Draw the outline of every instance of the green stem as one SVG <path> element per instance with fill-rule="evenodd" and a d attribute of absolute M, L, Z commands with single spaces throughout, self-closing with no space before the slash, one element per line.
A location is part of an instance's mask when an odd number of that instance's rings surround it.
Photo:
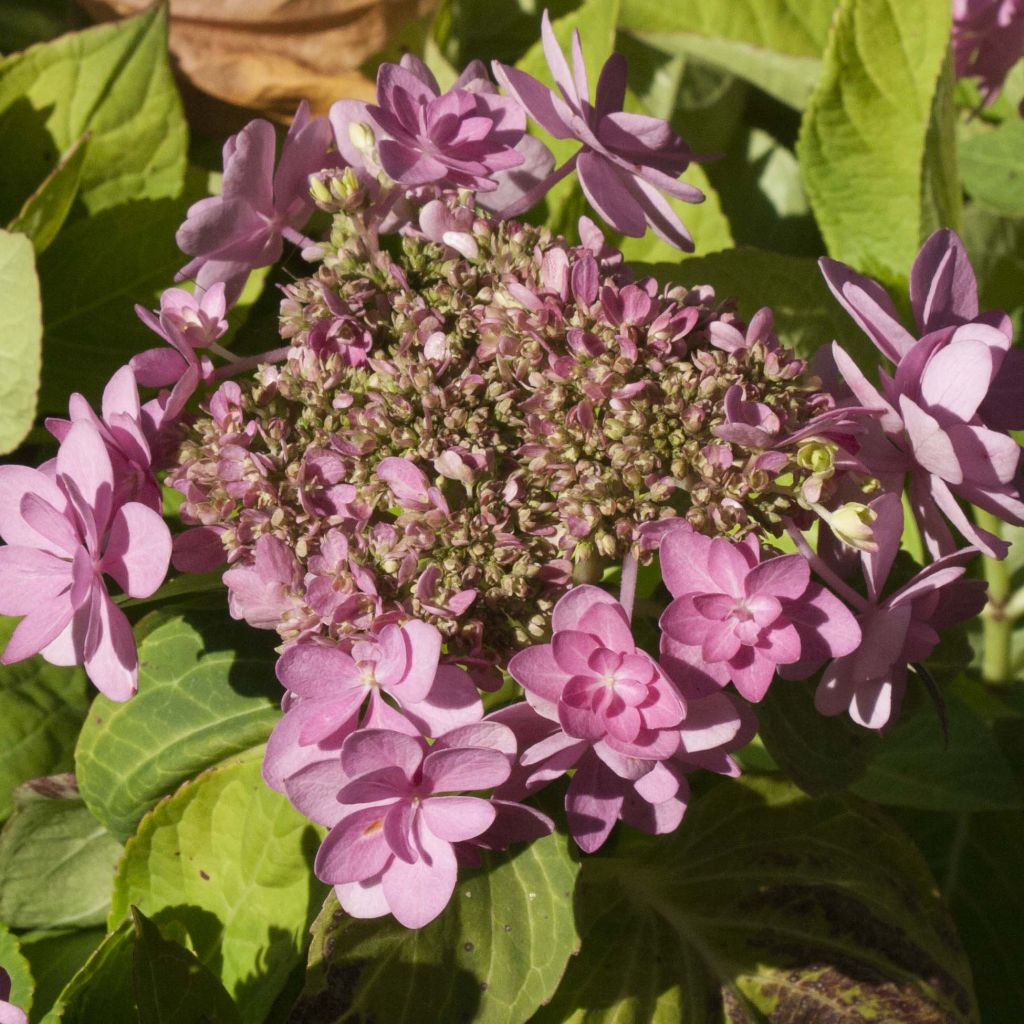
<path fill-rule="evenodd" d="M 1012 646 L 1012 620 L 1007 611 L 1007 606 L 1011 596 L 1011 580 L 1010 571 L 1006 561 L 985 557 L 983 561 L 984 575 L 988 585 L 988 602 L 982 614 L 984 627 L 984 640 L 982 669 L 984 679 L 991 684 L 1005 684 L 1012 680 L 1011 654 Z M 976 508 L 975 513 L 976 521 L 980 527 L 996 535 L 1000 535 L 1000 520 L 990 513 Z"/>

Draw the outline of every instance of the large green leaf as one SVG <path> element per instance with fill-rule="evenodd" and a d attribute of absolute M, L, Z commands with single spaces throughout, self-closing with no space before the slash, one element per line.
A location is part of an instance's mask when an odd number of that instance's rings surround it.
<path fill-rule="evenodd" d="M 728 781 L 695 798 L 680 829 L 672 836 L 650 837 L 623 833 L 612 852 L 585 861 L 574 907 L 584 940 L 551 1004 L 533 1018 L 539 1024 L 671 1024 L 682 1024 L 819 1021 L 852 1024 L 874 1021 L 964 1022 L 974 1020 L 970 972 L 921 855 L 893 824 L 860 803 L 837 797 L 810 799 L 782 783 Z"/>
<path fill-rule="evenodd" d="M 971 963 L 983 1024 L 1018 1024 L 1024 1000 L 1024 977 L 1019 966 L 1024 962 L 1024 892 L 1020 881 L 1024 874 L 1024 815 L 1019 812 L 951 815 L 918 811 L 900 811 L 898 820 L 917 841 L 942 885 L 943 895 L 950 906 Z"/>
<path fill-rule="evenodd" d="M 965 209 L 963 237 L 979 280 L 982 307 L 987 309 L 996 308 L 1005 310 L 1015 317 L 1018 333 L 1024 326 L 1024 290 L 1019 286 L 1024 277 L 1024 219 L 1010 219 L 997 216 L 972 203 Z"/>
<path fill-rule="evenodd" d="M 52 1006 L 67 984 L 104 940 L 107 929 L 103 928 L 49 930 L 28 932 L 20 936 L 22 952 L 28 961 L 36 987 L 31 1021 L 41 1020 Z"/>
<path fill-rule="evenodd" d="M 821 61 L 836 0 L 732 0 L 728 3 L 709 3 L 704 0 L 674 0 L 673 4 L 654 0 L 621 0 L 620 27 L 665 50 L 685 54 L 714 64 L 749 81 L 788 104 L 802 108 L 821 73 Z"/>
<path fill-rule="evenodd" d="M 133 963 L 133 979 L 140 1024 L 165 1024 L 172 1021 L 176 1024 L 237 1024 L 239 1017 L 237 1009 L 219 981 L 192 953 L 176 942 L 165 938 L 155 924 L 133 906 L 132 915 L 135 932 Z"/>
<path fill-rule="evenodd" d="M 63 989 L 52 1007 L 43 1019 L 43 1024 L 138 1024 L 132 985 L 132 934 L 130 922 L 126 921 L 107 936 Z"/>
<path fill-rule="evenodd" d="M 11 993 L 9 1001 L 25 1011 L 29 1011 L 33 1003 L 34 983 L 29 964 L 21 950 L 18 938 L 13 935 L 4 924 L 0 923 L 0 966 L 6 970 L 11 979 Z"/>
<path fill-rule="evenodd" d="M 742 247 L 673 264 L 661 263 L 644 269 L 664 281 L 673 281 L 687 285 L 712 284 L 719 299 L 734 298 L 738 301 L 740 314 L 749 319 L 761 306 L 770 306 L 775 314 L 776 331 L 782 343 L 802 356 L 809 356 L 822 346 L 839 339 L 847 350 L 862 357 L 869 355 L 870 344 L 845 313 L 832 298 L 814 260 L 747 247 Z"/>
<path fill-rule="evenodd" d="M 815 795 L 845 790 L 863 776 L 872 754 L 877 753 L 880 742 L 878 735 L 855 724 L 845 715 L 830 718 L 822 716 L 814 707 L 813 686 L 777 679 L 757 709 L 760 737 L 766 750 L 790 779 L 806 792 Z"/>
<path fill-rule="evenodd" d="M 19 445 L 31 428 L 35 414 L 39 384 L 42 328 L 40 296 L 32 243 L 25 235 L 0 231 L 0 336 L 4 340 L 0 346 L 0 454 L 11 452 Z"/>
<path fill-rule="evenodd" d="M 43 252 L 55 237 L 69 214 L 79 189 L 84 161 L 87 150 L 88 135 L 84 134 L 66 150 L 53 169 L 25 202 L 20 211 L 9 226 L 11 230 L 22 232 L 30 237 L 37 254 Z"/>
<path fill-rule="evenodd" d="M 185 217 L 189 199 L 132 200 L 64 226 L 57 245 L 52 245 L 39 259 L 45 322 L 43 383 L 39 402 L 44 411 L 65 414 L 68 393 L 78 390 L 96 404 L 109 377 L 136 353 L 155 344 L 155 336 L 144 327 L 134 313 L 134 304 L 154 305 L 156 295 L 170 284 L 184 259 L 175 244 L 175 231 Z"/>
<path fill-rule="evenodd" d="M 88 685 L 83 669 L 51 666 L 38 656 L 12 665 L 0 667 L 0 689 L 4 710 L 0 717 L 0 819 L 6 818 L 13 808 L 12 790 L 27 779 L 68 770 L 73 766 L 73 752 L 79 730 L 88 710 Z M 18 620 L 10 618 L 0 618 L 0 648 L 5 646 Z"/>
<path fill-rule="evenodd" d="M 114 868 L 122 852 L 121 846 L 99 823 L 80 800 L 72 776 L 51 776 L 24 784 L 15 792 L 16 809 L 0 834 L 0 920 L 15 928 L 36 928 L 87 927 L 102 923 L 107 916 Z"/>
<path fill-rule="evenodd" d="M 273 634 L 261 633 L 227 618 L 227 614 L 193 610 L 188 612 L 156 611 L 141 621 L 139 629 L 139 692 L 131 701 L 119 704 L 97 695 L 76 748 L 76 770 L 79 787 L 88 806 L 112 833 L 125 839 L 157 800 L 203 769 L 265 741 L 279 715 L 280 687 L 274 677 Z"/>
<path fill-rule="evenodd" d="M 308 927 L 323 898 L 325 889 L 312 876 L 312 860 L 319 840 L 315 828 L 279 794 L 269 789 L 261 778 L 259 758 L 251 757 L 207 770 L 147 815 L 128 844 L 116 877 L 110 922 L 113 927 L 135 906 L 160 924 L 165 916 L 184 924 L 197 957 L 218 977 L 239 1008 L 242 1022 L 260 1022 L 304 950 Z"/>
<path fill-rule="evenodd" d="M 171 197 L 180 194 L 186 164 L 187 130 L 167 58 L 167 9 L 159 3 L 136 17 L 68 34 L 0 61 L 0 146 L 4 153 L 4 193 L 0 200 L 0 219 L 9 219 L 63 152 L 88 130 L 92 135 L 82 172 L 80 199 L 90 213 L 134 199 Z"/>
<path fill-rule="evenodd" d="M 392 919 L 356 920 L 342 912 L 332 892 L 313 928 L 308 985 L 290 1017 L 291 1024 L 331 1024 L 335 1022 L 377 1020 L 395 1024 L 420 1024 L 427 1007 L 433 1020 L 471 1020 L 476 1024 L 513 1024 L 531 1019 L 531 1014 L 552 996 L 568 960 L 580 945 L 570 906 L 578 870 L 564 836 L 552 835 L 506 854 L 486 854 L 482 868 L 464 873 L 445 912 L 419 931 L 406 929 Z"/>
<path fill-rule="evenodd" d="M 877 803 L 949 812 L 998 810 L 1020 808 L 1024 799 L 1011 768 L 990 729 L 976 712 L 956 697 L 946 695 L 947 740 L 935 710 L 927 701 L 909 713 L 904 713 L 874 752 L 863 776 L 851 786 L 854 792 Z"/>
<path fill-rule="evenodd" d="M 922 217 L 926 148 L 934 101 L 948 45 L 951 15 L 948 0 L 842 0 L 826 54 L 823 75 L 807 107 L 796 147 L 811 203 L 831 255 L 889 283 L 904 285 L 913 259 L 932 218 Z"/>
<path fill-rule="evenodd" d="M 1018 118 L 1006 121 L 993 131 L 968 138 L 962 143 L 959 153 L 964 186 L 974 199 L 996 213 L 1018 217 L 1024 216 L 1024 121 Z"/>

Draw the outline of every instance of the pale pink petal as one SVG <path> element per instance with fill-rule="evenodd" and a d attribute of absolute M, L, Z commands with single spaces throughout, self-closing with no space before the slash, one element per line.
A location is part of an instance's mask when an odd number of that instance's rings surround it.
<path fill-rule="evenodd" d="M 137 690 L 138 663 L 136 642 L 127 617 L 113 602 L 98 583 L 93 589 L 90 599 L 90 612 L 89 631 L 86 643 L 85 669 L 92 682 L 109 699 L 120 702 L 128 700 Z"/>
<path fill-rule="evenodd" d="M 959 459 L 950 436 L 935 419 L 905 395 L 900 395 L 900 409 L 906 428 L 915 461 L 929 472 L 952 484 L 963 482 L 963 474 Z"/>
<path fill-rule="evenodd" d="M 492 825 L 497 815 L 495 809 L 489 801 L 478 798 L 458 796 L 430 797 L 422 802 L 423 825 L 439 838 L 451 842 L 469 840 L 479 835 Z"/>
<path fill-rule="evenodd" d="M 22 619 L 13 632 L 4 650 L 0 663 L 9 665 L 45 650 L 48 645 L 62 633 L 71 621 L 75 611 L 67 597 L 55 597 L 48 600 L 42 601 Z"/>
<path fill-rule="evenodd" d="M 67 560 L 34 548 L 18 546 L 0 546 L 0 615 L 25 615 L 38 609 L 40 605 L 48 604 L 69 591 L 72 584 L 72 564 Z M 65 602 L 70 603 L 69 597 L 64 597 Z"/>
<path fill-rule="evenodd" d="M 359 919 L 372 919 L 384 916 L 391 912 L 384 894 L 381 873 L 373 878 L 358 882 L 335 885 L 335 892 L 342 907 L 350 916 Z"/>
<path fill-rule="evenodd" d="M 7 544 L 26 546 L 59 553 L 63 551 L 26 523 L 21 514 L 21 501 L 26 494 L 33 494 L 45 501 L 60 513 L 65 515 L 69 501 L 58 485 L 43 473 L 30 467 L 12 464 L 0 466 L 0 535 Z"/>
<path fill-rule="evenodd" d="M 745 583 L 746 594 L 750 596 L 763 594 L 781 598 L 798 598 L 805 591 L 810 580 L 810 567 L 805 558 L 797 554 L 780 556 L 761 563 L 749 571 Z"/>
<path fill-rule="evenodd" d="M 436 918 L 446 907 L 454 890 L 457 878 L 457 864 L 451 844 L 436 837 L 426 829 L 420 828 L 418 837 L 421 848 L 421 858 L 410 864 L 395 858 L 383 873 L 383 890 L 389 906 L 396 919 L 408 928 L 420 928 Z"/>
<path fill-rule="evenodd" d="M 125 592 L 135 598 L 145 598 L 154 593 L 165 579 L 170 562 L 172 543 L 170 533 L 162 517 L 156 512 L 138 502 L 129 502 L 116 511 L 112 522 L 106 549 L 101 565 L 102 570 L 112 576 Z"/>
<path fill-rule="evenodd" d="M 995 375 L 992 349 L 981 340 L 969 339 L 961 341 L 953 341 L 934 354 L 928 361 L 919 383 L 921 396 L 932 412 L 939 409 L 964 421 L 971 420 L 984 398 Z"/>
<path fill-rule="evenodd" d="M 464 671 L 454 666 L 439 666 L 433 687 L 421 702 L 405 702 L 403 690 L 401 703 L 406 716 L 424 735 L 439 737 L 459 727 L 479 721 L 483 716 L 483 706 L 479 693 L 470 676 Z"/>
<path fill-rule="evenodd" d="M 429 784 L 431 792 L 435 793 L 490 789 L 503 783 L 509 776 L 511 768 L 507 756 L 499 751 L 483 748 L 463 748 L 432 751 L 424 758 L 422 771 L 424 782 Z"/>
<path fill-rule="evenodd" d="M 352 734 L 346 741 L 342 750 L 342 766 L 352 778 L 389 766 L 398 766 L 410 779 L 420 766 L 423 756 L 423 746 L 416 738 L 393 731 L 377 729 L 362 729 Z"/>
<path fill-rule="evenodd" d="M 340 697 L 347 692 L 354 692 L 360 701 L 366 692 L 358 669 L 350 655 L 337 648 L 313 644 L 296 644 L 286 649 L 276 664 L 276 676 L 285 688 L 304 697 Z"/>
<path fill-rule="evenodd" d="M 306 756 L 313 759 L 296 769 L 293 761 L 284 772 L 284 763 L 276 763 L 270 768 L 271 778 L 278 778 L 283 775 L 281 787 L 290 801 L 299 811 L 312 820 L 327 827 L 332 827 L 340 821 L 346 810 L 338 800 L 338 795 L 348 780 L 341 765 L 338 751 L 325 751 L 314 746 L 302 748 L 296 743 L 294 749 L 307 752 Z M 264 778 L 269 774 L 265 765 Z"/>
<path fill-rule="evenodd" d="M 91 510 L 99 533 L 103 532 L 110 518 L 114 481 L 111 460 L 105 443 L 95 427 L 83 420 L 73 424 L 65 439 L 58 450 L 56 465 L 58 477 L 72 481 Z"/>
<path fill-rule="evenodd" d="M 566 797 L 566 810 L 570 833 L 579 847 L 587 853 L 593 853 L 605 842 L 620 813 L 626 784 L 618 778 L 595 757 L 589 757 L 581 764 L 569 785 Z"/>
<path fill-rule="evenodd" d="M 356 882 L 371 878 L 381 872 L 392 857 L 392 852 L 384 837 L 384 822 L 385 812 L 383 808 L 369 808 L 351 813 L 340 820 L 327 835 L 316 857 L 314 870 L 318 878 L 331 884 Z"/>
<path fill-rule="evenodd" d="M 554 657 L 551 644 L 532 646 L 515 654 L 509 661 L 507 672 L 529 693 L 533 693 L 550 702 L 555 703 L 559 700 L 565 683 L 569 677 L 559 666 Z M 557 631 L 559 627 L 553 622 L 553 628 Z M 567 598 L 563 598 L 559 603 L 560 606 Z"/>

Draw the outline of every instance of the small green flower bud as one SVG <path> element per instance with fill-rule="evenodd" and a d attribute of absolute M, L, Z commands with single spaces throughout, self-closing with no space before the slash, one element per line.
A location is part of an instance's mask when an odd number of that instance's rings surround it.
<path fill-rule="evenodd" d="M 831 442 L 813 439 L 800 446 L 798 450 L 796 460 L 800 467 L 824 479 L 831 477 L 835 470 L 835 455 L 838 449 L 837 445 Z"/>
<path fill-rule="evenodd" d="M 826 519 L 834 534 L 845 544 L 858 550 L 869 552 L 874 552 L 878 550 L 872 527 L 877 517 L 876 513 L 866 505 L 858 502 L 848 502 L 831 514 L 827 514 Z"/>

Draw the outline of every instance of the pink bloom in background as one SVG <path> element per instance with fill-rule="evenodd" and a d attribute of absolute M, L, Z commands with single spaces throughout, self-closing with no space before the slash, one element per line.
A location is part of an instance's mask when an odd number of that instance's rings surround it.
<path fill-rule="evenodd" d="M 146 420 L 140 401 L 135 377 L 130 366 L 124 366 L 115 373 L 104 389 L 101 406 L 102 418 L 97 415 L 83 396 L 75 392 L 69 399 L 69 419 L 47 418 L 46 427 L 59 442 L 63 442 L 75 422 L 86 422 L 93 426 L 105 442 L 111 462 L 114 482 L 112 502 L 115 507 L 128 501 L 139 501 L 159 513 L 162 508 L 162 493 L 153 473 L 153 462 Z"/>
<path fill-rule="evenodd" d="M 662 664 L 686 695 L 704 696 L 732 682 L 746 699 L 758 703 L 764 696 L 778 668 L 784 666 L 804 677 L 829 657 L 843 656 L 855 650 L 862 637 L 853 615 L 834 595 L 810 580 L 810 567 L 802 555 L 780 555 L 762 562 L 759 541 L 752 533 L 739 543 L 722 538 L 708 538 L 682 523 L 665 533 L 660 545 L 662 577 L 674 599 L 662 615 Z"/>
<path fill-rule="evenodd" d="M 362 725 L 436 737 L 456 727 L 479 721 L 484 715 L 480 697 L 468 674 L 455 666 L 439 665 L 442 638 L 437 628 L 419 620 L 384 626 L 377 635 L 357 640 L 348 652 L 335 647 L 299 643 L 287 649 L 278 662 L 277 676 L 288 692 L 285 714 L 270 737 L 264 762 L 264 777 L 273 788 L 284 791 L 287 778 L 309 763 L 324 759 L 326 751 L 337 750 L 344 738 Z"/>
<path fill-rule="evenodd" d="M 495 723 L 480 723 L 443 734 L 432 746 L 406 733 L 374 728 L 362 729 L 348 736 L 337 755 L 294 776 L 288 793 L 307 815 L 331 828 L 316 858 L 317 877 L 333 885 L 343 908 L 354 917 L 371 918 L 391 913 L 406 927 L 420 928 L 441 913 L 452 896 L 457 878 L 458 845 L 482 840 L 485 845 L 499 813 L 489 799 L 463 795 L 465 790 L 488 790 L 507 780 L 516 743 L 510 731 Z M 536 835 L 539 820 L 551 824 L 537 814 L 524 831 Z"/>
<path fill-rule="evenodd" d="M 984 104 L 990 103 L 998 96 L 1006 76 L 1015 63 L 1024 56 L 1024 2 L 1020 0 L 953 0 L 953 45 L 957 78 L 974 77 L 979 79 Z"/>
<path fill-rule="evenodd" d="M 147 387 L 172 387 L 171 394 L 164 408 L 166 418 L 177 417 L 201 381 L 207 382 L 212 379 L 213 365 L 208 356 L 198 354 L 197 350 L 210 347 L 227 331 L 225 287 L 222 281 L 207 288 L 201 299 L 179 288 L 169 288 L 162 293 L 158 315 L 137 304 L 135 311 L 144 324 L 167 342 L 170 347 L 160 347 L 146 350 L 134 356 L 130 363 L 139 383 Z"/>
<path fill-rule="evenodd" d="M 223 150 L 224 170 L 221 195 L 204 198 L 190 207 L 185 223 L 178 229 L 177 240 L 180 250 L 194 257 L 177 275 L 178 280 L 193 278 L 201 289 L 223 281 L 228 302 L 235 302 L 251 269 L 276 262 L 282 254 L 283 238 L 303 243 L 296 230 L 303 226 L 315 207 L 309 193 L 308 176 L 331 165 L 327 149 L 332 137 L 326 118 L 310 118 L 306 101 L 299 106 L 284 143 L 276 171 L 274 165 L 276 142 L 274 126 L 261 119 L 254 120 L 226 142 Z"/>
<path fill-rule="evenodd" d="M 170 532 L 159 513 L 137 501 L 115 506 L 115 475 L 104 439 L 92 423 L 80 421 L 72 424 L 58 450 L 53 477 L 33 469 L 13 465 L 0 467 L 0 534 L 8 546 L 0 548 L 0 614 L 24 616 L 3 653 L 3 663 L 10 664 L 37 653 L 57 665 L 83 664 L 95 685 L 112 700 L 127 700 L 137 688 L 137 657 L 135 641 L 128 619 L 108 595 L 102 574 L 109 574 L 130 597 L 146 598 L 156 591 L 167 573 L 171 548 Z"/>
<path fill-rule="evenodd" d="M 27 1015 L 20 1009 L 9 1002 L 11 991 L 11 980 L 9 974 L 4 968 L 0 967 L 0 1024 L 28 1024 Z"/>
<path fill-rule="evenodd" d="M 649 226 L 660 238 L 686 251 L 693 250 L 693 240 L 662 193 L 686 202 L 701 202 L 705 198 L 700 190 L 677 179 L 695 158 L 691 150 L 664 120 L 622 111 L 626 90 L 626 63 L 621 54 L 613 54 L 602 68 L 593 105 L 578 31 L 573 34 L 572 50 L 573 68 L 571 72 L 545 11 L 542 21 L 542 38 L 546 59 L 561 97 L 521 70 L 494 62 L 493 67 L 497 80 L 547 132 L 558 139 L 577 138 L 582 144 L 581 150 L 546 181 L 547 188 L 575 168 L 583 191 L 592 205 L 614 229 L 628 236 L 641 237 Z M 541 196 L 530 193 L 501 213 L 506 216 L 517 215 Z"/>
<path fill-rule="evenodd" d="M 966 565 L 978 552 L 975 548 L 962 549 L 930 564 L 887 598 L 880 597 L 899 549 L 905 520 L 900 496 L 889 493 L 876 498 L 869 506 L 876 514 L 874 529 L 878 551 L 860 553 L 868 594 L 867 600 L 851 590 L 847 598 L 855 605 L 864 640 L 857 649 L 831 662 L 824 671 L 815 696 L 816 707 L 824 715 L 837 715 L 847 710 L 854 722 L 878 730 L 893 720 L 899 709 L 906 688 L 907 664 L 924 661 L 938 645 L 941 630 L 979 614 L 986 601 L 985 585 L 982 581 L 963 579 Z"/>
<path fill-rule="evenodd" d="M 443 95 L 431 71 L 416 57 L 406 54 L 399 65 L 382 63 L 377 78 L 377 105 L 368 105 L 365 112 L 383 135 L 378 140 L 378 155 L 384 171 L 406 189 L 431 184 L 487 192 L 497 188 L 491 176 L 522 164 L 523 156 L 515 149 L 525 130 L 525 113 L 513 100 L 491 93 L 463 89 L 466 73 Z"/>
<path fill-rule="evenodd" d="M 860 405 L 877 410 L 878 420 L 863 438 L 858 456 L 889 490 L 901 490 L 905 474 L 909 473 L 911 506 L 933 555 L 949 554 L 957 547 L 945 519 L 985 553 L 1003 558 L 1008 544 L 974 525 L 958 504 L 959 497 L 1011 523 L 1024 524 L 1024 509 L 1018 482 L 1020 447 L 1006 431 L 1024 426 L 1024 359 L 1011 346 L 1009 319 L 1002 313 L 979 314 L 976 281 L 959 238 L 950 231 L 938 231 L 926 242 L 911 271 L 911 297 L 919 329 L 927 333 L 917 340 L 897 319 L 894 306 L 880 285 L 831 260 L 821 260 L 823 272 L 836 297 L 896 368 L 894 377 L 880 369 L 880 388 L 876 388 L 838 345 L 832 346 L 836 364 Z"/>

